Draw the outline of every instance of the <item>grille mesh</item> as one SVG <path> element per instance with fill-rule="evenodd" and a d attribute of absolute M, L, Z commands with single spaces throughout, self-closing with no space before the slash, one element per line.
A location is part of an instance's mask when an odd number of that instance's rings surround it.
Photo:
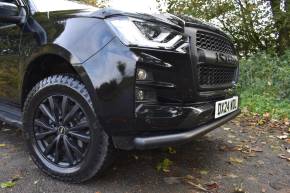
<path fill-rule="evenodd" d="M 197 47 L 208 50 L 216 51 L 224 53 L 233 54 L 234 54 L 234 51 L 232 43 L 228 40 L 219 36 L 209 33 L 201 31 L 198 31 L 196 35 L 198 36 L 196 36 L 197 44 L 196 42 Z"/>
<path fill-rule="evenodd" d="M 221 87 L 230 84 L 234 81 L 235 78 L 236 68 L 221 67 L 215 66 L 203 65 L 199 67 L 199 85 L 202 87 Z"/>

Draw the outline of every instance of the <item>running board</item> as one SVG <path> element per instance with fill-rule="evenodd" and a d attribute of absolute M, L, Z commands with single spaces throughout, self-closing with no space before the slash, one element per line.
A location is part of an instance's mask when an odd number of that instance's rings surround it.
<path fill-rule="evenodd" d="M 4 122 L 8 125 L 12 127 L 18 128 L 22 128 L 22 116 L 21 109 L 14 105 L 9 104 L 0 102 L 0 121 Z"/>

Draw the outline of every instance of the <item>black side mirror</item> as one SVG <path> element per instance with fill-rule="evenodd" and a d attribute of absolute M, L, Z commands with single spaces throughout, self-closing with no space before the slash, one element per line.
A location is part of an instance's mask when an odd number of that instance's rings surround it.
<path fill-rule="evenodd" d="M 10 23 L 14 24 L 18 24 L 22 22 L 24 17 L 20 16 L 20 10 L 16 5 L 9 3 L 0 2 L 0 22 Z"/>

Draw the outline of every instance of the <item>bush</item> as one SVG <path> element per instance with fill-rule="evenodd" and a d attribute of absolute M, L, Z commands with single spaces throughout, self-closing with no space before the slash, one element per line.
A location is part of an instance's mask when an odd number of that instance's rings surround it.
<path fill-rule="evenodd" d="M 242 59 L 240 67 L 240 78 L 239 89 L 242 100 L 242 108 L 248 108 L 248 110 L 261 114 L 268 112 L 274 118 L 283 118 L 290 117 L 290 50 L 280 57 L 273 55 L 264 53 L 258 54 L 247 59 Z"/>

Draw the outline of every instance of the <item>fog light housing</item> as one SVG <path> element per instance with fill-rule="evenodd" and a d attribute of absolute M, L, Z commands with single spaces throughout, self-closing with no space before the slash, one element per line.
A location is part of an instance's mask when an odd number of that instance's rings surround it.
<path fill-rule="evenodd" d="M 147 72 L 143 69 L 137 69 L 137 80 L 146 80 L 148 76 Z"/>
<path fill-rule="evenodd" d="M 145 98 L 145 92 L 143 90 L 139 89 L 137 89 L 136 92 L 136 97 L 137 101 L 143 101 Z"/>

